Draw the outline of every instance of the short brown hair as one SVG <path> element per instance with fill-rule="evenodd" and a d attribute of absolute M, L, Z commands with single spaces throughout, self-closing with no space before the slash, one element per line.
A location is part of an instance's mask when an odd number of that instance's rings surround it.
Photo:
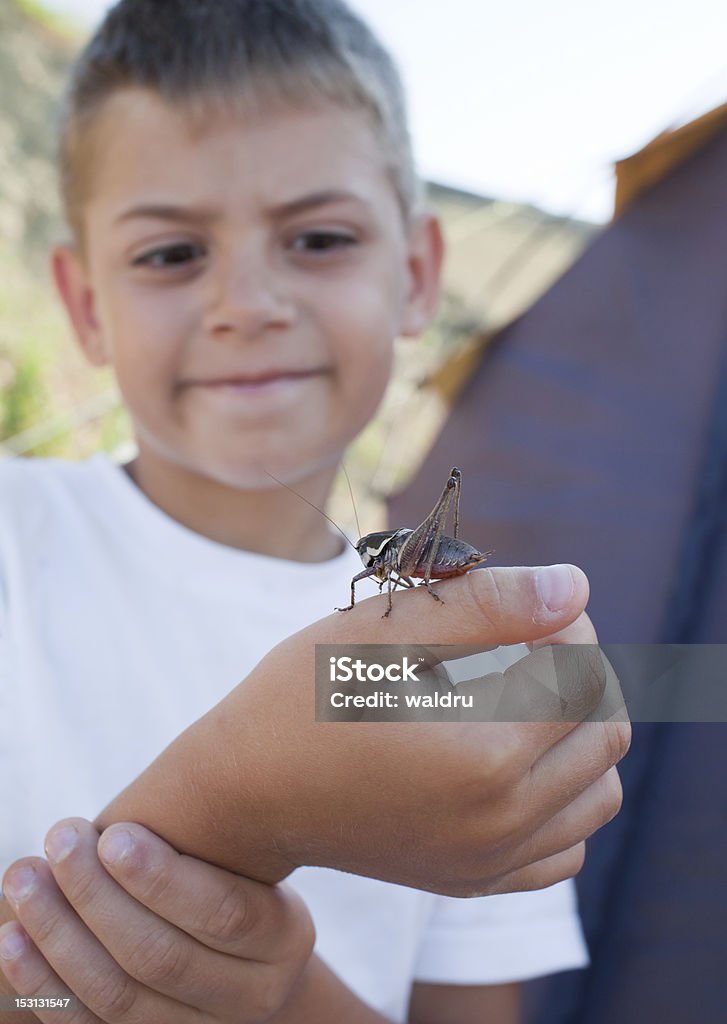
<path fill-rule="evenodd" d="M 403 87 L 394 61 L 367 25 L 340 0 L 120 0 L 109 12 L 76 62 L 62 112 L 59 153 L 61 194 L 69 226 L 79 238 L 83 198 L 83 144 L 103 103 L 119 89 L 136 86 L 153 90 L 168 101 L 186 105 L 191 112 L 215 102 L 252 104 L 268 98 L 299 104 L 324 99 L 371 114 L 404 216 L 408 221 L 420 198 L 420 189 L 411 149 Z"/>

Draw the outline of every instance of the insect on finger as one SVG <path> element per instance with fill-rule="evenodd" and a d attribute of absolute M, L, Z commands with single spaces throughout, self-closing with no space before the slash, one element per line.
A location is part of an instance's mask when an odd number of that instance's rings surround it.
<path fill-rule="evenodd" d="M 392 580 L 396 590 L 397 580 L 405 579 L 412 586 L 412 579 L 420 579 L 431 596 L 440 603 L 444 603 L 431 586 L 431 581 L 461 575 L 484 563 L 493 551 L 482 552 L 459 538 L 461 471 L 454 467 L 436 504 L 424 521 L 414 530 L 406 528 L 366 535 L 359 539 L 356 547 L 368 574 L 374 577 L 381 585 L 388 583 L 388 605 L 383 617 L 388 617 L 392 610 Z M 454 536 L 448 536 L 444 532 L 449 514 L 452 509 L 454 517 Z M 364 577 L 360 573 L 353 582 Z"/>
<path fill-rule="evenodd" d="M 387 608 L 382 618 L 388 618 L 392 611 L 392 594 L 398 585 L 407 590 L 414 586 L 413 579 L 420 579 L 436 602 L 445 603 L 431 586 L 431 581 L 462 575 L 483 564 L 493 552 L 483 552 L 459 538 L 461 482 L 462 474 L 459 468 L 453 466 L 441 495 L 430 513 L 416 529 L 405 528 L 368 534 L 360 537 L 355 546 L 365 569 L 351 580 L 351 599 L 349 605 L 334 610 L 349 611 L 355 606 L 355 586 L 357 582 L 372 577 L 379 585 L 380 590 L 387 584 Z M 347 543 L 351 543 L 342 529 L 324 512 L 297 491 L 268 473 L 273 480 L 318 511 L 341 533 Z M 449 514 L 453 508 L 453 536 L 447 536 L 444 532 Z"/>

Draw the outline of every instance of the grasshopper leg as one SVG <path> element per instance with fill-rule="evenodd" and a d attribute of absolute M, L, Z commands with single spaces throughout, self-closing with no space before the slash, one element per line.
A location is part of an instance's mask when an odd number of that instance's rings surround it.
<path fill-rule="evenodd" d="M 459 528 L 459 503 L 461 484 L 461 472 L 455 466 L 451 471 L 444 489 L 432 511 L 422 524 L 407 537 L 401 550 L 398 564 L 401 574 L 407 576 L 414 574 L 423 577 L 423 582 L 431 596 L 440 603 L 444 603 L 431 587 L 431 572 L 436 561 L 450 508 L 454 505 L 454 530 L 456 539 Z"/>
<path fill-rule="evenodd" d="M 432 586 L 430 581 L 425 579 L 426 580 L 422 580 L 419 586 L 424 586 L 427 588 L 428 592 L 434 599 L 440 603 L 444 604 L 445 603 L 441 597 L 435 592 Z"/>
<path fill-rule="evenodd" d="M 351 582 L 351 601 L 350 605 L 344 608 L 335 608 L 336 611 L 347 611 L 352 609 L 355 604 L 355 584 L 360 581 L 373 575 L 377 571 L 373 568 L 369 568 L 354 576 Z"/>
<path fill-rule="evenodd" d="M 412 588 L 415 584 L 408 578 L 399 576 L 393 580 L 394 591 L 398 585 L 403 588 Z M 382 580 L 378 582 L 379 592 L 381 593 L 386 580 Z"/>
<path fill-rule="evenodd" d="M 387 589 L 388 602 L 387 609 L 382 618 L 386 618 L 391 614 L 392 608 L 392 577 L 393 573 L 389 572 L 387 577 L 387 581 L 388 591 Z"/>
<path fill-rule="evenodd" d="M 387 578 L 388 586 L 388 607 L 382 618 L 387 618 L 390 614 L 392 610 L 392 594 L 397 586 L 407 589 L 413 588 L 415 585 L 412 580 L 407 577 L 403 577 L 397 574 L 395 580 L 393 571 Z M 383 580 L 380 586 L 380 591 L 383 586 Z M 393 581 L 393 589 L 392 586 L 392 579 Z"/>

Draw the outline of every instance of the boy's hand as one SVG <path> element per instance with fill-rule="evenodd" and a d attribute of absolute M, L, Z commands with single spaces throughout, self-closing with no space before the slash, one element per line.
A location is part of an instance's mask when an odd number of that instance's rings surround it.
<path fill-rule="evenodd" d="M 588 583 L 580 569 L 482 569 L 437 586 L 445 604 L 434 602 L 422 587 L 397 594 L 391 618 L 381 619 L 386 597 L 370 599 L 312 625 L 275 648 L 237 689 L 177 739 L 100 817 L 102 827 L 120 820 L 142 821 L 183 851 L 267 882 L 277 881 L 300 864 L 324 865 L 457 896 L 543 887 L 576 873 L 582 864 L 585 839 L 618 812 L 622 793 L 614 766 L 626 752 L 630 735 L 627 723 L 529 721 L 528 688 L 512 669 L 507 677 L 512 721 L 491 723 L 316 723 L 314 719 L 315 644 L 360 643 L 460 644 L 487 647 L 540 640 L 555 634 L 558 642 L 596 644 L 596 636 L 583 612 L 588 598 Z M 578 714 L 584 719 L 599 702 L 604 682 L 601 664 L 571 648 L 572 690 L 582 699 Z M 533 667 L 544 652 L 535 650 L 520 665 Z"/>
<path fill-rule="evenodd" d="M 155 835 L 138 825 L 114 826 L 99 839 L 97 830 L 84 819 L 69 819 L 50 830 L 46 850 L 51 864 L 37 857 L 16 862 L 4 875 L 5 892 L 27 937 L 26 952 L 14 960 L 0 960 L 7 978 L 19 995 L 76 995 L 83 1005 L 73 1014 L 61 1013 L 63 1019 L 78 1024 L 107 1021 L 135 1024 L 200 1024 L 204 1021 L 249 1024 L 268 1020 L 287 1001 L 312 953 L 314 929 L 305 905 L 294 892 L 257 883 L 177 853 Z M 114 863 L 107 859 L 109 854 L 128 838 L 134 845 Z M 38 1021 L 58 1021 L 58 1010 L 35 1011 Z M 2 930 L 23 934 L 16 923 Z M 35 890 L 21 897 L 30 880 Z M 67 850 L 68 835 L 76 845 Z"/>

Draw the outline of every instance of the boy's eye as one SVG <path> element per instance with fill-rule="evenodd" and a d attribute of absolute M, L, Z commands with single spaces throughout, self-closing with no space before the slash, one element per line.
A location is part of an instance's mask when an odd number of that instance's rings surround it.
<path fill-rule="evenodd" d="M 298 236 L 293 240 L 292 248 L 296 251 L 320 253 L 326 253 L 356 245 L 357 241 L 356 237 L 347 233 L 328 231 L 309 231 Z"/>
<path fill-rule="evenodd" d="M 156 268 L 171 268 L 182 266 L 202 257 L 204 253 L 204 247 L 190 243 L 176 243 L 176 244 L 160 247 L 145 253 L 133 259 L 132 266 L 144 266 Z"/>

